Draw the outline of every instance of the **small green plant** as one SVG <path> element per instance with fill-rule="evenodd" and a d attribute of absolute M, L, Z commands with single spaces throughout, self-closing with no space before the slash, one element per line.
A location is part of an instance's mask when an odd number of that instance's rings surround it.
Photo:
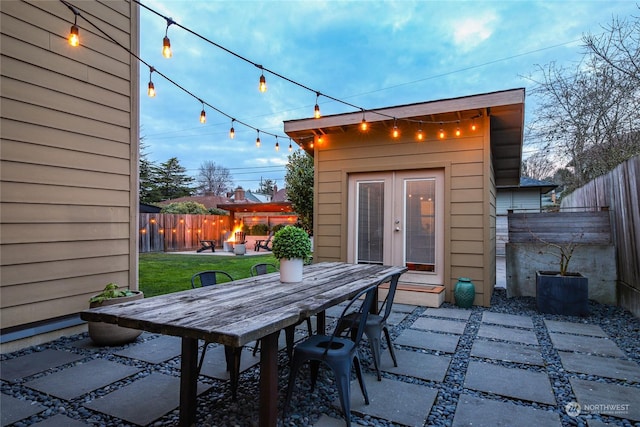
<path fill-rule="evenodd" d="M 311 255 L 311 244 L 309 236 L 302 228 L 291 226 L 286 226 L 275 233 L 272 242 L 272 252 L 276 259 L 289 259 L 300 258 L 307 262 Z"/>
<path fill-rule="evenodd" d="M 269 232 L 269 226 L 266 224 L 259 223 L 254 225 L 251 228 L 251 235 L 259 235 L 257 236 L 267 235 Z"/>
<path fill-rule="evenodd" d="M 95 303 L 100 304 L 106 300 L 116 298 L 130 296 L 134 295 L 135 293 L 128 289 L 120 290 L 117 284 L 112 282 L 106 285 L 104 289 L 100 294 L 96 295 L 89 300 L 90 303 Z"/>

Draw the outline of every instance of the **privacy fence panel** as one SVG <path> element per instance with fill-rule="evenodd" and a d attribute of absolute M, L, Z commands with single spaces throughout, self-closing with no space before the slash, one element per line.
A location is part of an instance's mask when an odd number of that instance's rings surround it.
<path fill-rule="evenodd" d="M 222 245 L 222 235 L 230 229 L 229 216 L 211 215 L 143 213 L 139 215 L 139 253 L 152 252 L 183 251 L 194 250 L 200 247 L 200 240 L 216 240 L 218 247 Z"/>
<path fill-rule="evenodd" d="M 633 312 L 636 316 L 640 316 L 640 156 L 636 156 L 622 164 L 606 175 L 597 178 L 574 192 L 562 200 L 561 208 L 566 209 L 578 209 L 582 207 L 591 207 L 610 206 L 613 240 L 616 247 L 618 271 L 619 289 L 619 304 Z"/>

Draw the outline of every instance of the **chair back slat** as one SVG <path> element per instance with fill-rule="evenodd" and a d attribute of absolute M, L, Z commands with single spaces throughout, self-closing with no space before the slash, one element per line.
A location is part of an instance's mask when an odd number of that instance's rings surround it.
<path fill-rule="evenodd" d="M 387 277 L 380 282 L 380 284 L 390 282 L 389 289 L 386 297 L 379 309 L 378 314 L 382 316 L 382 320 L 385 321 L 389 316 L 391 312 L 394 299 L 397 288 L 397 286 L 400 275 L 396 274 Z"/>
<path fill-rule="evenodd" d="M 220 280 L 218 276 L 222 277 L 226 277 L 229 281 L 233 281 L 233 278 L 227 273 L 223 271 L 219 270 L 209 270 L 205 271 L 202 271 L 194 274 L 191 279 L 192 288 L 197 288 L 197 282 L 199 281 L 201 287 L 216 285 Z"/>

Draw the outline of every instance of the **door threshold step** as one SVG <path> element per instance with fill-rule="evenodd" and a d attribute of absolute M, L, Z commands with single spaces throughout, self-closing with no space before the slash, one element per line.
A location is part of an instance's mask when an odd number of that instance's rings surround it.
<path fill-rule="evenodd" d="M 404 283 L 398 283 L 394 303 L 408 304 L 429 307 L 440 307 L 444 301 L 445 292 L 445 287 L 440 285 L 420 285 Z M 389 284 L 381 284 L 379 294 L 381 299 L 385 298 L 388 292 Z"/>

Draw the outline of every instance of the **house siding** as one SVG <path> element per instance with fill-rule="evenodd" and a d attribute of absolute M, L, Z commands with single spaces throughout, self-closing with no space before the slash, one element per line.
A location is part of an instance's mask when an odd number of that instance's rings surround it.
<path fill-rule="evenodd" d="M 0 303 L 2 328 L 20 328 L 32 323 L 76 314 L 87 307 L 89 297 L 102 289 L 108 281 L 137 290 L 137 256 L 138 62 L 79 16 L 81 46 L 74 48 L 67 44 L 66 37 L 75 16 L 62 2 L 38 1 L 1 1 L 1 39 L 0 134 L 2 141 L 0 172 L 2 191 L 0 197 Z M 93 1 L 76 4 L 81 13 L 133 52 L 138 53 L 138 6 L 130 2 Z"/>
<path fill-rule="evenodd" d="M 406 135 L 390 144 L 389 129 L 381 125 L 375 126 L 366 133 L 353 132 L 324 135 L 322 143 L 317 143 L 314 149 L 314 157 L 316 192 L 314 216 L 315 261 L 347 261 L 348 178 L 351 173 L 395 171 L 423 169 L 438 169 L 444 171 L 445 202 L 444 207 L 445 226 L 444 235 L 444 283 L 446 290 L 446 300 L 453 301 L 453 288 L 459 277 L 470 277 L 476 285 L 476 304 L 488 305 L 495 280 L 495 253 L 491 263 L 491 245 L 495 245 L 495 187 L 490 164 L 488 118 L 479 129 L 457 138 L 451 137 L 442 140 L 431 138 L 419 143 L 415 142 L 412 133 L 407 130 Z M 492 211 L 494 220 L 488 219 Z"/>

